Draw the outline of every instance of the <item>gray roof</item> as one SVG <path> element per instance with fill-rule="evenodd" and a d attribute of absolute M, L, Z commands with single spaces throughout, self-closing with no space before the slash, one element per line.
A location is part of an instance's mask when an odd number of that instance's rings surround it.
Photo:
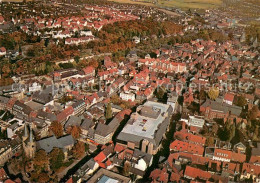
<path fill-rule="evenodd" d="M 151 105 L 159 107 L 160 106 L 162 110 L 161 112 L 168 112 L 168 116 L 166 117 L 165 115 L 165 117 L 160 114 L 158 118 L 156 119 L 151 118 L 147 118 L 143 116 L 138 116 L 138 117 L 135 121 L 133 116 L 131 116 L 130 120 L 129 120 L 124 128 L 120 133 L 117 138 L 118 140 L 126 142 L 130 141 L 131 142 L 135 143 L 136 146 L 139 146 L 141 140 L 145 139 L 152 143 L 155 147 L 159 146 L 164 134 L 165 133 L 167 128 L 170 123 L 170 119 L 173 112 L 172 106 L 168 105 L 149 101 L 149 103 L 143 105 Z M 146 131 L 142 131 L 143 126 L 138 125 L 144 120 L 142 119 L 147 119 L 147 121 L 145 125 L 147 126 L 147 130 Z"/>
<path fill-rule="evenodd" d="M 20 110 L 21 107 L 21 109 L 25 114 L 29 115 L 32 111 L 32 109 L 30 107 L 23 103 L 17 100 L 14 105 L 13 108 L 16 108 Z"/>
<path fill-rule="evenodd" d="M 242 108 L 237 106 L 229 105 L 225 103 L 222 103 L 215 101 L 208 100 L 201 106 L 205 107 L 210 106 L 212 110 L 220 111 L 224 113 L 228 113 L 229 112 L 233 115 L 239 116 L 241 114 L 242 110 Z"/>
<path fill-rule="evenodd" d="M 53 98 L 58 92 L 58 87 L 54 86 L 56 85 L 50 85 L 52 86 L 48 86 L 45 90 L 41 91 L 34 92 L 36 93 L 33 96 L 33 100 L 40 103 L 45 104 L 53 100 Z"/>
<path fill-rule="evenodd" d="M 54 147 L 55 148 L 60 148 L 64 150 L 65 147 L 70 145 L 74 145 L 75 142 L 74 141 L 73 137 L 71 135 L 67 135 L 59 138 L 58 139 L 54 136 L 48 138 L 42 139 L 36 142 L 37 148 L 38 149 L 42 149 L 46 151 L 48 153 L 52 151 Z"/>
<path fill-rule="evenodd" d="M 252 148 L 252 150 L 251 155 L 254 156 L 260 156 L 260 143 L 257 143 L 257 147 L 256 148 Z"/>
<path fill-rule="evenodd" d="M 70 126 L 80 126 L 81 122 L 82 121 L 80 117 L 74 116 L 70 116 L 69 120 L 67 121 L 64 127 L 65 129 L 69 127 Z"/>
<path fill-rule="evenodd" d="M 38 111 L 37 116 L 37 117 L 50 120 L 50 121 L 54 121 L 57 120 L 56 115 L 51 113 L 49 113 L 42 111 Z"/>
<path fill-rule="evenodd" d="M 71 126 L 80 126 L 82 129 L 87 130 L 92 126 L 94 126 L 94 122 L 92 120 L 88 119 L 87 118 L 83 119 L 80 117 L 74 116 L 70 116 L 69 120 L 66 122 L 64 128 L 66 129 Z"/>
<path fill-rule="evenodd" d="M 10 98 L 4 96 L 0 96 L 0 103 L 7 104 Z"/>
<path fill-rule="evenodd" d="M 85 104 L 84 100 L 80 99 L 82 100 L 79 100 L 71 105 L 73 106 L 71 107 L 76 108 L 81 105 Z"/>

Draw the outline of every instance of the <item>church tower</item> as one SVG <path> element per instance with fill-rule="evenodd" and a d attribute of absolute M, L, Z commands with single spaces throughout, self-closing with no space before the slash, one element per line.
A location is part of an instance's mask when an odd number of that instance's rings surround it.
<path fill-rule="evenodd" d="M 28 130 L 27 125 L 25 125 L 24 132 L 24 136 L 22 138 L 23 142 L 23 146 L 24 152 L 26 156 L 26 157 L 30 158 L 34 158 L 34 157 L 36 150 L 36 142 L 34 140 L 33 131 L 31 127 L 30 129 L 30 133 L 28 136 Z"/>

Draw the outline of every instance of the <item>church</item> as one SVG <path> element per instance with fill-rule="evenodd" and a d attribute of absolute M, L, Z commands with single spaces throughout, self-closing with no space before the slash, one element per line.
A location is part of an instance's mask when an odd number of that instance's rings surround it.
<path fill-rule="evenodd" d="M 34 158 L 36 150 L 36 143 L 34 139 L 33 132 L 32 128 L 31 127 L 29 132 L 28 129 L 28 128 L 26 124 L 24 125 L 24 134 L 22 138 L 23 144 L 23 149 L 26 157 L 30 158 Z"/>

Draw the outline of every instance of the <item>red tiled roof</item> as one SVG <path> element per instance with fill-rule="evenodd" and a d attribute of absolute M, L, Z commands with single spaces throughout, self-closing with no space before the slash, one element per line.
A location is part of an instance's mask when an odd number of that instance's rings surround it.
<path fill-rule="evenodd" d="M 117 143 L 115 146 L 114 151 L 118 153 L 121 152 L 127 148 Z"/>
<path fill-rule="evenodd" d="M 151 172 L 150 177 L 154 180 L 158 180 L 156 181 L 167 183 L 168 181 L 168 176 L 169 176 L 166 170 L 165 169 L 161 170 L 160 169 L 156 169 Z"/>
<path fill-rule="evenodd" d="M 180 130 L 182 131 L 177 131 L 174 135 L 174 137 L 180 140 L 185 141 L 191 142 L 191 143 L 204 145 L 206 141 L 206 138 L 198 135 L 194 135 L 190 133 L 189 133 L 185 130 Z"/>
<path fill-rule="evenodd" d="M 94 158 L 95 161 L 99 163 L 103 162 L 106 158 L 105 154 L 102 152 L 104 151 L 101 152 L 96 156 Z"/>
<path fill-rule="evenodd" d="M 86 75 L 89 74 L 90 74 L 96 69 L 94 67 L 90 66 L 87 67 L 83 69 L 83 70 Z"/>
<path fill-rule="evenodd" d="M 227 150 L 219 149 L 216 148 L 214 151 L 214 156 L 217 157 L 221 158 L 230 159 L 232 158 L 232 152 Z"/>
<path fill-rule="evenodd" d="M 6 179 L 7 177 L 7 175 L 4 169 L 2 167 L 0 170 L 0 180 L 2 181 Z"/>
<path fill-rule="evenodd" d="M 231 103 L 234 99 L 235 95 L 231 93 L 226 93 L 224 97 L 224 100 L 231 101 Z"/>
<path fill-rule="evenodd" d="M 260 157 L 258 156 L 251 156 L 250 161 L 248 162 L 253 163 L 260 163 Z"/>
<path fill-rule="evenodd" d="M 232 159 L 231 157 L 232 161 L 233 161 L 242 163 L 246 161 L 246 156 L 247 155 L 243 154 L 232 152 Z"/>
<path fill-rule="evenodd" d="M 73 180 L 71 176 L 70 180 L 69 178 L 66 183 L 73 183 Z"/>
<path fill-rule="evenodd" d="M 170 150 L 178 151 L 183 152 L 189 152 L 195 154 L 200 155 L 202 156 L 204 152 L 204 147 L 200 146 L 201 145 L 196 145 L 191 143 L 185 142 L 178 140 L 176 140 L 170 144 Z"/>
<path fill-rule="evenodd" d="M 3 182 L 5 183 L 16 183 L 10 179 L 8 179 Z"/>
<path fill-rule="evenodd" d="M 193 179 L 199 178 L 205 180 L 207 180 L 211 178 L 211 174 L 210 173 L 197 168 L 194 168 L 190 166 L 187 166 L 185 170 L 185 176 Z"/>
<path fill-rule="evenodd" d="M 58 122 L 62 122 L 62 121 L 66 120 L 66 118 L 74 112 L 74 110 L 72 106 L 70 106 L 68 107 L 61 112 L 57 115 L 57 120 Z"/>

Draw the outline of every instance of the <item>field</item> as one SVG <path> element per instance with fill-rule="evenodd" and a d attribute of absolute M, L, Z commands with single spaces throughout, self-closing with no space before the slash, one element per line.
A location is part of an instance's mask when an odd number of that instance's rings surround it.
<path fill-rule="evenodd" d="M 122 3 L 140 4 L 145 5 L 161 7 L 167 8 L 165 7 L 174 7 L 178 8 L 187 9 L 192 8 L 190 9 L 197 8 L 204 9 L 220 7 L 218 6 L 222 5 L 222 0 L 140 0 L 136 1 L 128 0 L 109 0 L 112 1 Z"/>
<path fill-rule="evenodd" d="M 260 0 L 223 0 L 223 6 L 220 8 L 224 11 L 232 15 L 245 18 L 249 18 L 247 19 L 250 20 L 257 18 L 260 18 Z"/>

